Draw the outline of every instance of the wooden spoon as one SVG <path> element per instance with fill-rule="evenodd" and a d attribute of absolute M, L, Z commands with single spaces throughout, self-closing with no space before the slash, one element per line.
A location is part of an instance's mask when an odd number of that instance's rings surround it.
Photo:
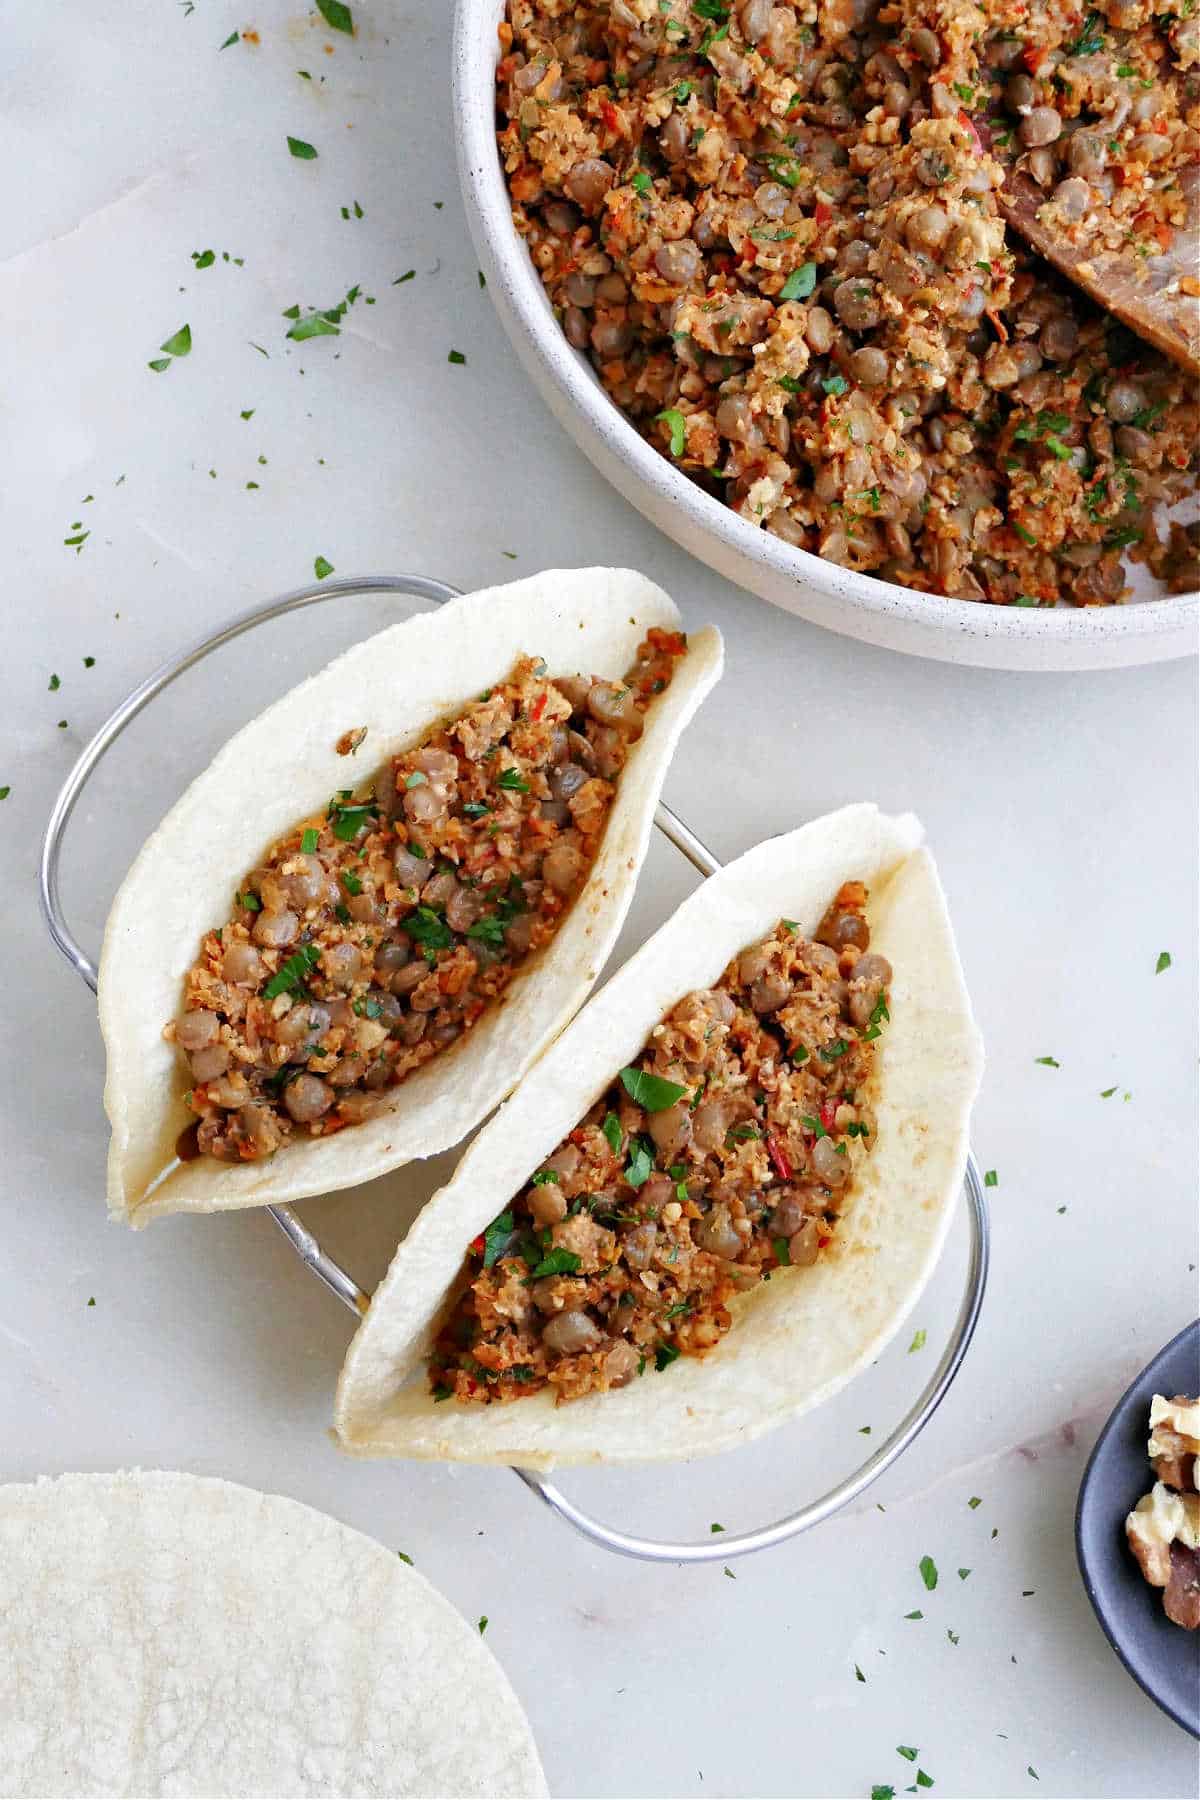
<path fill-rule="evenodd" d="M 1011 167 L 997 200 L 1006 222 L 1052 265 L 1139 336 L 1195 375 L 1200 377 L 1200 168 L 1188 168 L 1179 179 L 1187 207 L 1185 223 L 1176 229 L 1171 247 L 1163 254 L 1143 259 L 1123 250 L 1088 253 L 1087 248 L 1073 245 L 1040 216 L 1049 196 L 1026 171 Z"/>

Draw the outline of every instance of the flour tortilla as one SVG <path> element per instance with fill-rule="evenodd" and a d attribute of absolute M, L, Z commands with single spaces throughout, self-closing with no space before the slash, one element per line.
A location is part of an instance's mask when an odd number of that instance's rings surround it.
<path fill-rule="evenodd" d="M 352 1453 L 506 1463 L 545 1468 L 560 1464 L 678 1459 L 732 1448 L 825 1400 L 877 1355 L 914 1307 L 942 1248 L 964 1172 L 970 1108 L 981 1076 L 982 1056 L 937 875 L 913 816 L 891 817 L 857 804 L 755 848 L 704 883 L 586 1007 L 493 1121 L 476 1137 L 446 1186 L 429 1203 L 400 1247 L 350 1347 L 339 1386 L 335 1422 L 339 1443 Z M 878 1042 L 872 1097 L 879 1129 L 832 1242 L 813 1267 L 779 1270 L 755 1291 L 732 1301 L 734 1327 L 708 1358 L 684 1358 L 621 1389 L 556 1406 L 549 1389 L 512 1403 L 476 1407 L 432 1400 L 423 1362 L 469 1243 L 508 1203 L 623 1068 L 637 1057 L 655 1024 L 689 991 L 714 984 L 731 958 L 787 917 L 811 935 L 843 880 L 866 882 L 872 947 L 892 961 L 891 1019 Z"/>
<path fill-rule="evenodd" d="M 0 1488 L 0 1789 L 9 1800 L 37 1797 L 280 1796 L 544 1796 L 547 1790 L 528 1723 L 510 1684 L 478 1634 L 423 1577 L 381 1544 L 291 1499 L 190 1475 L 159 1472 L 75 1475 Z"/>
<path fill-rule="evenodd" d="M 229 1166 L 207 1157 L 179 1164 L 173 1150 L 178 1135 L 194 1117 L 183 1102 L 189 1082 L 184 1061 L 161 1031 L 180 1012 L 183 980 L 205 933 L 229 916 L 238 883 L 275 840 L 341 788 L 358 783 L 509 672 L 521 654 L 542 655 L 552 674 L 588 673 L 616 679 L 629 668 L 649 627 L 679 628 L 679 610 L 661 589 L 629 570 L 559 570 L 455 600 L 362 642 L 286 695 L 237 734 L 177 802 L 139 854 L 113 902 L 102 950 L 97 1000 L 108 1059 L 105 1105 L 113 1129 L 107 1170 L 110 1214 L 137 1227 L 162 1214 L 255 1206 L 348 1188 L 456 1144 L 508 1094 L 585 999 L 618 936 L 644 856 L 665 773 L 682 730 L 722 671 L 722 639 L 712 627 L 694 634 L 666 692 L 656 699 L 620 778 L 599 854 L 564 924 L 542 954 L 530 959 L 502 998 L 465 1036 L 395 1089 L 385 1112 L 328 1138 L 298 1139 L 264 1161 Z M 353 762 L 334 748 L 344 731 L 365 725 L 368 737 Z"/>

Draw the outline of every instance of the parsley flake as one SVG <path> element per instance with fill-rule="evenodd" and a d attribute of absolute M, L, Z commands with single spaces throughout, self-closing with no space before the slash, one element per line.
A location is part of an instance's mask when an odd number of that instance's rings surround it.
<path fill-rule="evenodd" d="M 292 157 L 302 160 L 313 160 L 317 158 L 318 152 L 312 144 L 289 135 L 287 137 L 287 144 Z"/>
<path fill-rule="evenodd" d="M 353 24 L 350 8 L 338 0 L 316 0 L 317 9 L 332 29 L 353 36 Z"/>
<path fill-rule="evenodd" d="M 922 1579 L 927 1590 L 932 1592 L 938 1585 L 938 1571 L 934 1561 L 929 1555 L 925 1555 L 920 1559 L 919 1568 Z"/>
<path fill-rule="evenodd" d="M 792 271 L 788 276 L 779 292 L 778 298 L 783 301 L 806 299 L 814 292 L 816 284 L 816 262 L 809 261 Z"/>
<path fill-rule="evenodd" d="M 656 415 L 656 420 L 664 422 L 668 425 L 670 433 L 670 449 L 673 457 L 678 458 L 683 454 L 686 446 L 686 424 L 684 416 L 677 408 L 668 408 Z"/>
<path fill-rule="evenodd" d="M 648 1112 L 655 1113 L 665 1110 L 685 1096 L 687 1089 L 678 1084 L 635 1067 L 627 1067 L 620 1072 L 620 1080 L 629 1096 Z"/>

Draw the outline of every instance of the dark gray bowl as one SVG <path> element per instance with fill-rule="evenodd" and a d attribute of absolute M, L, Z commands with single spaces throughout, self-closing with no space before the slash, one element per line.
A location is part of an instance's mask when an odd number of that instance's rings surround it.
<path fill-rule="evenodd" d="M 1124 1517 L 1154 1483 L 1146 1452 L 1150 1401 L 1154 1393 L 1200 1395 L 1200 1324 L 1200 1320 L 1185 1327 L 1152 1361 L 1121 1398 L 1097 1440 L 1081 1481 L 1075 1523 L 1077 1557 L 1084 1585 L 1102 1627 L 1118 1657 L 1139 1685 L 1170 1717 L 1196 1737 L 1200 1737 L 1200 1632 L 1188 1632 L 1168 1621 L 1162 1609 L 1162 1592 L 1147 1585 L 1124 1539 Z"/>

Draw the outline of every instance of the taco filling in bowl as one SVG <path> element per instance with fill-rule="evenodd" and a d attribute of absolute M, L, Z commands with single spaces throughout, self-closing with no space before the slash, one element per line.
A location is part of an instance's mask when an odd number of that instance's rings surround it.
<path fill-rule="evenodd" d="M 582 887 L 598 849 L 630 748 L 643 734 L 647 711 L 668 687 L 687 640 L 679 631 L 651 628 L 623 681 L 550 674 L 540 658 L 523 657 L 504 680 L 386 764 L 372 783 L 337 791 L 323 811 L 295 825 L 238 884 L 232 917 L 208 934 L 185 980 L 185 1010 L 166 1030 L 186 1059 L 195 1121 L 180 1135 L 178 1154 L 238 1162 L 270 1157 L 291 1138 L 328 1136 L 379 1112 L 390 1090 L 472 1028 L 530 955 L 550 942 Z"/>
<path fill-rule="evenodd" d="M 714 987 L 691 992 L 657 1025 L 645 1047 L 532 1177 L 531 1184 L 471 1245 L 467 1284 L 438 1339 L 429 1367 L 435 1397 L 481 1402 L 518 1400 L 549 1384 L 559 1402 L 625 1385 L 652 1369 L 661 1373 L 681 1355 L 703 1356 L 717 1345 L 734 1323 L 729 1303 L 781 1268 L 812 1265 L 833 1238 L 842 1206 L 852 1194 L 857 1161 L 872 1148 L 876 1117 L 869 1103 L 875 1044 L 888 1020 L 889 961 L 870 951 L 864 884 L 843 885 L 811 940 L 789 919 L 732 960 Z"/>

